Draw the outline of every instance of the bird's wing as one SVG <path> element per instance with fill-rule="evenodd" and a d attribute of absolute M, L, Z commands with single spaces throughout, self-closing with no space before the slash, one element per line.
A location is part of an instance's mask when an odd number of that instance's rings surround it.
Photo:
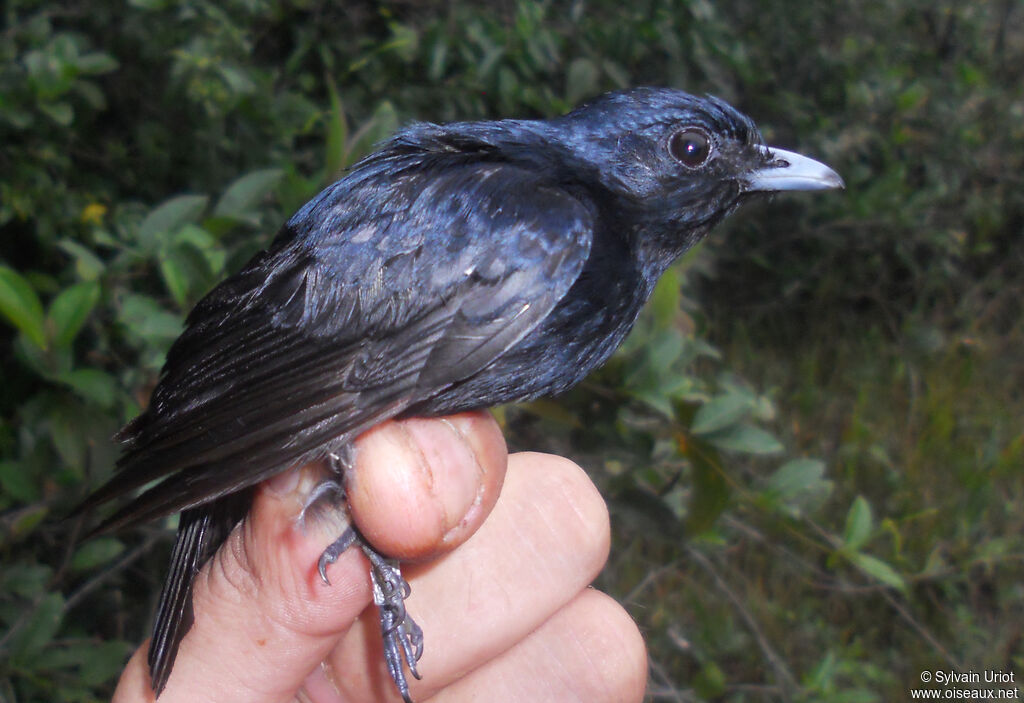
<path fill-rule="evenodd" d="M 594 235 L 592 208 L 537 174 L 507 164 L 467 163 L 448 167 L 439 174 L 409 168 L 387 181 L 354 175 L 320 195 L 293 218 L 271 248 L 209 294 L 190 315 L 185 332 L 173 346 L 148 411 L 122 432 L 128 446 L 115 477 L 88 499 L 85 509 L 125 494 L 163 476 L 163 480 L 106 521 L 99 529 L 110 529 L 199 505 L 253 484 L 293 464 L 323 455 L 325 446 L 352 440 L 358 433 L 484 368 L 541 322 L 577 279 Z"/>

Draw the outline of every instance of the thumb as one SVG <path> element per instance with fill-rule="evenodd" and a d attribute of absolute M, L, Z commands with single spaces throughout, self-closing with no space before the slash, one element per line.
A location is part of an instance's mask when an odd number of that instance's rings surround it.
<path fill-rule="evenodd" d="M 258 490 L 250 513 L 196 577 L 193 596 L 194 624 L 182 643 L 170 678 L 159 703 L 204 700 L 259 703 L 291 699 L 372 600 L 365 558 L 357 548 L 346 551 L 329 569 L 330 585 L 323 584 L 316 567 L 321 552 L 345 529 L 335 520 L 306 519 L 303 526 L 297 519 L 307 496 L 322 475 L 322 467 L 310 465 L 273 479 Z M 504 474 L 507 456 L 498 425 L 485 413 L 469 413 L 446 419 L 387 422 L 356 441 L 355 464 L 345 482 L 358 524 L 377 548 L 386 553 L 425 558 L 461 543 L 478 528 L 495 502 Z M 114 694 L 114 703 L 152 700 L 144 646 L 133 655 Z M 388 538 L 387 524 L 398 524 L 395 538 Z"/>

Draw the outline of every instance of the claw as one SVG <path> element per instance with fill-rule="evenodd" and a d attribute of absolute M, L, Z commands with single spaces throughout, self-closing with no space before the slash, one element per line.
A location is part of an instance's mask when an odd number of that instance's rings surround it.
<path fill-rule="evenodd" d="M 374 603 L 378 608 L 386 666 L 405 703 L 412 703 L 405 671 L 406 666 L 415 679 L 422 678 L 415 667 L 423 652 L 423 631 L 408 614 L 404 601 L 410 594 L 411 588 L 402 575 L 398 562 L 386 558 L 372 548 L 354 527 L 349 526 L 339 538 L 325 549 L 318 562 L 318 571 L 325 584 L 329 584 L 325 569 L 356 541 L 369 561 Z"/>
<path fill-rule="evenodd" d="M 328 566 L 336 561 L 338 557 L 352 545 L 358 539 L 358 534 L 354 528 L 350 526 L 344 531 L 342 535 L 324 550 L 318 561 L 318 571 L 321 578 L 325 585 L 330 585 L 326 571 Z"/>

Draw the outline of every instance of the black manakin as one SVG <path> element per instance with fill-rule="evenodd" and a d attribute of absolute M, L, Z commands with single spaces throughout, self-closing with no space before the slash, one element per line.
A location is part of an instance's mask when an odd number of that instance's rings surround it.
<path fill-rule="evenodd" d="M 619 347 L 664 269 L 744 200 L 765 192 L 841 188 L 836 172 L 804 156 L 765 146 L 753 122 L 721 100 L 665 89 L 643 88 L 608 94 L 554 120 L 415 124 L 401 131 L 295 214 L 268 248 L 206 296 L 188 316 L 186 329 L 172 347 L 148 409 L 120 433 L 125 446 L 115 477 L 86 501 L 84 510 L 126 495 L 152 481 L 163 479 L 96 528 L 105 531 L 182 511 L 167 582 L 161 595 L 149 655 L 153 688 L 159 694 L 168 680 L 180 642 L 191 625 L 192 578 L 248 512 L 255 484 L 298 464 L 325 458 L 340 475 L 348 447 L 361 432 L 391 417 L 442 415 L 560 393 L 580 381 Z M 407 701 L 406 664 L 414 675 L 424 638 L 402 602 L 409 591 L 397 563 L 377 553 L 351 527 L 320 557 L 320 574 L 347 547 L 356 542 L 370 559 L 389 671 Z"/>

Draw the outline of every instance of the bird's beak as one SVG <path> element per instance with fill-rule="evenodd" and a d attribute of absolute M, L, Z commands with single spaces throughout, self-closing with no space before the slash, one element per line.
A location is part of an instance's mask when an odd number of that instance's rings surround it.
<path fill-rule="evenodd" d="M 744 181 L 743 190 L 747 192 L 770 192 L 796 190 L 816 190 L 844 188 L 844 183 L 839 174 L 824 164 L 796 153 L 772 147 L 761 147 L 768 163 L 747 175 Z"/>

